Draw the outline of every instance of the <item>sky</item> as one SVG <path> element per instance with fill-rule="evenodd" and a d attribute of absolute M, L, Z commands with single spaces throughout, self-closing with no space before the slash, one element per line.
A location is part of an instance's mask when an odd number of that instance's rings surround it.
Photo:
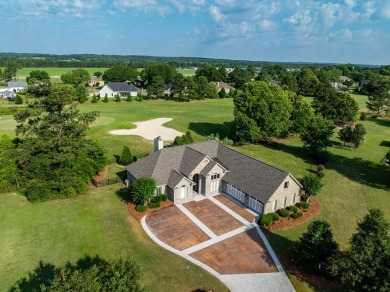
<path fill-rule="evenodd" d="M 297 62 L 344 63 L 390 65 L 390 0 L 224 0 L 25 0 L 0 0 L 0 52 L 12 52 L 66 54 L 87 53 L 100 54 L 219 58 L 242 60 Z"/>

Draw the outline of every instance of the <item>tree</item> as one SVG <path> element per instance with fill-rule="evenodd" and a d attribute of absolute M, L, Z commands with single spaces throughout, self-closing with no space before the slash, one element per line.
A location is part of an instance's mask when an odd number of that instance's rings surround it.
<path fill-rule="evenodd" d="M 316 176 L 312 175 L 305 175 L 300 181 L 300 182 L 302 185 L 308 198 L 311 196 L 316 196 L 320 191 L 322 187 L 322 184 L 320 178 Z"/>
<path fill-rule="evenodd" d="M 181 73 L 177 73 L 179 74 L 176 74 L 172 83 L 172 87 L 173 91 L 179 95 L 179 100 L 182 97 L 186 87 L 186 81 L 184 77 Z"/>
<path fill-rule="evenodd" d="M 239 141 L 257 142 L 261 140 L 271 141 L 269 140 L 274 137 L 278 138 L 285 136 L 290 126 L 290 116 L 292 109 L 287 92 L 282 90 L 279 86 L 258 81 L 245 84 L 242 90 L 238 90 L 234 98 L 235 131 L 236 137 Z"/>
<path fill-rule="evenodd" d="M 80 103 L 84 103 L 88 98 L 88 89 L 82 84 L 78 84 L 76 88 L 76 94 L 77 98 Z"/>
<path fill-rule="evenodd" d="M 296 76 L 293 71 L 287 71 L 279 77 L 279 79 L 283 88 L 293 92 L 298 92 L 298 85 L 297 81 Z"/>
<path fill-rule="evenodd" d="M 68 262 L 63 266 L 58 268 L 52 264 L 40 262 L 38 267 L 25 278 L 20 279 L 11 289 L 13 291 L 125 291 L 140 292 L 145 290 L 140 283 L 142 273 L 139 264 L 130 258 L 111 260 L 104 260 L 97 256 L 93 257 L 86 255 L 75 263 Z"/>
<path fill-rule="evenodd" d="M 101 75 L 102 76 L 103 73 L 99 71 L 96 72 L 95 71 L 93 75 L 97 77 L 98 79 Z"/>
<path fill-rule="evenodd" d="M 17 151 L 17 161 L 21 176 L 21 185 L 25 190 L 25 194 L 30 201 L 41 201 L 51 199 L 69 197 L 87 192 L 88 180 L 106 165 L 107 158 L 104 150 L 101 145 L 96 142 L 86 138 L 89 126 L 98 116 L 98 112 L 80 113 L 77 109 L 77 104 L 73 103 L 76 89 L 69 85 L 59 84 L 53 86 L 50 95 L 42 99 L 38 104 L 42 112 L 33 114 L 29 109 L 14 115 L 17 124 L 16 133 L 21 139 Z"/>
<path fill-rule="evenodd" d="M 152 83 L 154 78 L 158 76 L 162 78 L 164 85 L 167 84 L 172 83 L 176 74 L 177 74 L 176 70 L 171 65 L 164 63 L 156 63 L 154 64 L 148 65 L 141 73 L 141 77 L 143 80 L 148 82 L 149 84 Z"/>
<path fill-rule="evenodd" d="M 206 77 L 202 76 L 199 77 L 195 79 L 197 84 L 196 89 L 197 87 L 197 91 L 196 95 L 197 95 L 199 99 L 203 99 L 207 97 L 209 94 L 209 84 Z"/>
<path fill-rule="evenodd" d="M 121 102 L 121 96 L 120 98 L 119 94 L 116 94 L 114 101 L 117 102 Z"/>
<path fill-rule="evenodd" d="M 330 261 L 329 270 L 332 275 L 341 277 L 342 282 L 350 285 L 354 288 L 365 291 L 390 291 L 390 269 L 388 264 L 390 261 L 390 224 L 385 218 L 383 211 L 379 209 L 370 209 L 368 214 L 357 224 L 357 232 L 353 234 L 349 242 L 350 246 L 344 253 L 334 256 Z"/>
<path fill-rule="evenodd" d="M 390 81 L 381 79 L 377 80 L 373 80 L 368 83 L 365 87 L 364 90 L 365 92 L 368 96 L 368 101 L 366 102 L 368 110 L 373 112 L 379 115 L 381 111 L 383 111 L 385 108 L 386 103 L 388 103 L 390 98 Z"/>
<path fill-rule="evenodd" d="M 97 103 L 98 101 L 97 96 L 94 94 L 91 101 L 93 103 Z"/>
<path fill-rule="evenodd" d="M 20 175 L 17 167 L 15 154 L 16 150 L 16 142 L 12 137 L 3 134 L 0 138 L 0 192 L 9 192 L 17 190 L 19 186 Z"/>
<path fill-rule="evenodd" d="M 61 81 L 66 84 L 72 85 L 75 89 L 78 85 L 83 84 L 89 80 L 90 79 L 90 75 L 88 71 L 84 69 L 77 69 L 70 71 L 62 75 L 61 76 Z"/>
<path fill-rule="evenodd" d="M 23 66 L 16 61 L 11 61 L 6 64 L 6 65 L 3 72 L 3 79 L 7 82 L 12 80 L 16 80 L 16 76 L 18 69 L 21 69 L 22 67 Z"/>
<path fill-rule="evenodd" d="M 149 199 L 153 197 L 156 190 L 156 181 L 152 178 L 146 177 L 142 177 L 137 179 L 132 183 L 132 198 L 133 202 L 139 205 L 145 205 L 145 204 Z"/>
<path fill-rule="evenodd" d="M 219 92 L 218 94 L 220 98 L 226 98 L 227 94 L 225 88 L 222 88 Z"/>
<path fill-rule="evenodd" d="M 128 92 L 126 101 L 128 102 L 132 102 L 133 100 L 133 99 L 130 93 L 129 94 Z"/>
<path fill-rule="evenodd" d="M 119 164 L 123 165 L 127 165 L 133 162 L 133 156 L 128 146 L 124 146 L 122 152 L 122 153 L 119 160 Z"/>
<path fill-rule="evenodd" d="M 350 122 L 354 121 L 357 114 L 359 110 L 359 106 L 355 99 L 348 93 L 344 92 L 338 92 L 329 85 L 321 85 L 318 90 L 317 97 L 313 101 L 312 106 L 316 114 L 319 114 L 323 117 L 336 123 L 341 123 Z"/>
<path fill-rule="evenodd" d="M 298 94 L 301 95 L 308 96 L 314 96 L 320 83 L 317 77 L 310 68 L 302 68 L 296 77 L 298 85 Z"/>
<path fill-rule="evenodd" d="M 206 89 L 205 96 L 207 98 L 214 99 L 219 97 L 218 94 L 218 92 L 214 82 L 209 82 Z"/>
<path fill-rule="evenodd" d="M 296 93 L 289 91 L 288 94 L 289 99 L 292 106 L 292 110 L 290 118 L 291 123 L 291 127 L 289 129 L 290 132 L 296 133 L 300 133 L 310 118 L 314 116 L 314 112 L 312 108 L 302 96 L 296 94 Z"/>
<path fill-rule="evenodd" d="M 105 94 L 103 101 L 104 103 L 108 103 L 109 101 L 107 94 Z"/>
<path fill-rule="evenodd" d="M 23 99 L 21 95 L 20 94 L 16 94 L 15 103 L 16 104 L 23 104 Z"/>
<path fill-rule="evenodd" d="M 315 220 L 308 225 L 307 231 L 302 234 L 303 235 L 299 237 L 299 241 L 294 245 L 293 250 L 293 259 L 296 263 L 314 268 L 319 270 L 322 264 L 326 264 L 331 257 L 337 252 L 338 244 L 334 241 L 332 232 L 329 223 L 323 220 Z"/>
<path fill-rule="evenodd" d="M 234 70 L 228 74 L 230 75 L 228 76 L 231 83 L 234 83 L 235 88 L 239 89 L 243 88 L 244 84 L 248 82 L 250 82 L 252 77 L 250 72 L 244 69 L 237 67 Z"/>
<path fill-rule="evenodd" d="M 356 148 L 364 141 L 364 137 L 366 133 L 366 131 L 363 125 L 361 124 L 356 124 L 355 127 L 349 126 L 347 126 L 339 131 L 339 136 L 340 140 L 344 142 L 344 147 L 346 143 L 353 143 Z"/>
<path fill-rule="evenodd" d="M 181 136 L 176 136 L 174 140 L 171 145 L 173 146 L 184 145 L 194 143 L 194 141 L 190 131 L 187 131 L 186 133 Z"/>
<path fill-rule="evenodd" d="M 334 125 L 332 121 L 327 120 L 319 116 L 315 116 L 310 118 L 303 128 L 301 132 L 301 139 L 305 147 L 306 147 L 314 154 L 318 154 L 322 151 L 326 150 L 327 146 L 331 145 L 330 138 L 333 134 L 334 129 Z"/>
<path fill-rule="evenodd" d="M 148 95 L 153 95 L 158 98 L 159 97 L 163 96 L 165 86 L 163 78 L 160 76 L 155 76 L 152 81 L 149 85 L 147 91 L 148 91 Z"/>
<path fill-rule="evenodd" d="M 38 81 L 49 81 L 50 79 L 50 78 L 49 74 L 45 71 L 38 70 L 34 70 L 29 73 L 30 74 L 26 77 L 26 81 L 28 84 L 32 84 Z"/>
<path fill-rule="evenodd" d="M 119 82 L 132 81 L 137 78 L 139 74 L 137 70 L 134 68 L 121 65 L 117 65 L 105 71 L 103 75 L 102 74 L 102 78 L 106 83 L 109 82 Z"/>
<path fill-rule="evenodd" d="M 197 70 L 195 74 L 196 79 L 203 76 L 204 77 L 207 79 L 207 82 L 214 82 L 221 81 L 224 77 L 218 69 L 212 65 L 207 63 L 203 64 L 197 69 Z"/>

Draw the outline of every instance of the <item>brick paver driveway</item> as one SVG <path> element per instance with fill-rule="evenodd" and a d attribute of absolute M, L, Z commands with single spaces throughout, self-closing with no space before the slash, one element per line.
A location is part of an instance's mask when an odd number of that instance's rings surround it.
<path fill-rule="evenodd" d="M 192 257 L 210 267 L 222 275 L 227 274 L 262 273 L 277 272 L 277 268 L 258 233 L 254 225 L 250 225 L 247 219 L 253 221 L 254 215 L 223 196 L 219 195 L 216 199 L 205 199 L 198 201 L 193 201 L 183 204 L 180 208 L 174 205 L 152 212 L 146 216 L 146 223 L 155 236 L 168 245 L 180 251 L 184 251 Z M 192 220 L 179 209 L 183 207 L 198 219 L 201 223 Z M 225 210 L 218 206 L 224 202 Z M 208 232 L 203 232 L 202 229 L 209 228 Z M 212 238 L 206 234 L 212 235 Z M 229 205 L 230 208 L 226 210 Z"/>

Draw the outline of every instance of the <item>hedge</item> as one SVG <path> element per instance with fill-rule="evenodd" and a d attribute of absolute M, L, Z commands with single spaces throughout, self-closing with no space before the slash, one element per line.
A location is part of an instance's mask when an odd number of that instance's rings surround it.
<path fill-rule="evenodd" d="M 298 212 L 298 208 L 295 206 L 290 206 L 286 208 L 288 210 L 294 213 L 297 213 Z"/>
<path fill-rule="evenodd" d="M 309 208 L 309 204 L 305 202 L 299 202 L 295 205 L 299 208 L 302 209 L 307 209 Z"/>
<path fill-rule="evenodd" d="M 147 206 L 139 205 L 137 206 L 136 207 L 136 211 L 141 212 L 145 212 L 146 211 L 148 207 Z"/>
<path fill-rule="evenodd" d="M 289 217 L 290 214 L 289 211 L 283 208 L 282 208 L 278 210 L 278 212 L 281 217 Z"/>
<path fill-rule="evenodd" d="M 260 220 L 260 225 L 262 226 L 269 227 L 272 223 L 272 218 L 271 214 L 266 214 L 262 216 Z"/>

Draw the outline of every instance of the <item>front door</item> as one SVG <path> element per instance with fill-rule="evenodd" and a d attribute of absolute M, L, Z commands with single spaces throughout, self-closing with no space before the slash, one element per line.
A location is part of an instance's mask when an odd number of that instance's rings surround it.
<path fill-rule="evenodd" d="M 193 187 L 193 189 L 194 191 L 199 193 L 199 174 L 195 174 L 193 177 L 193 182 L 195 183 Z"/>

